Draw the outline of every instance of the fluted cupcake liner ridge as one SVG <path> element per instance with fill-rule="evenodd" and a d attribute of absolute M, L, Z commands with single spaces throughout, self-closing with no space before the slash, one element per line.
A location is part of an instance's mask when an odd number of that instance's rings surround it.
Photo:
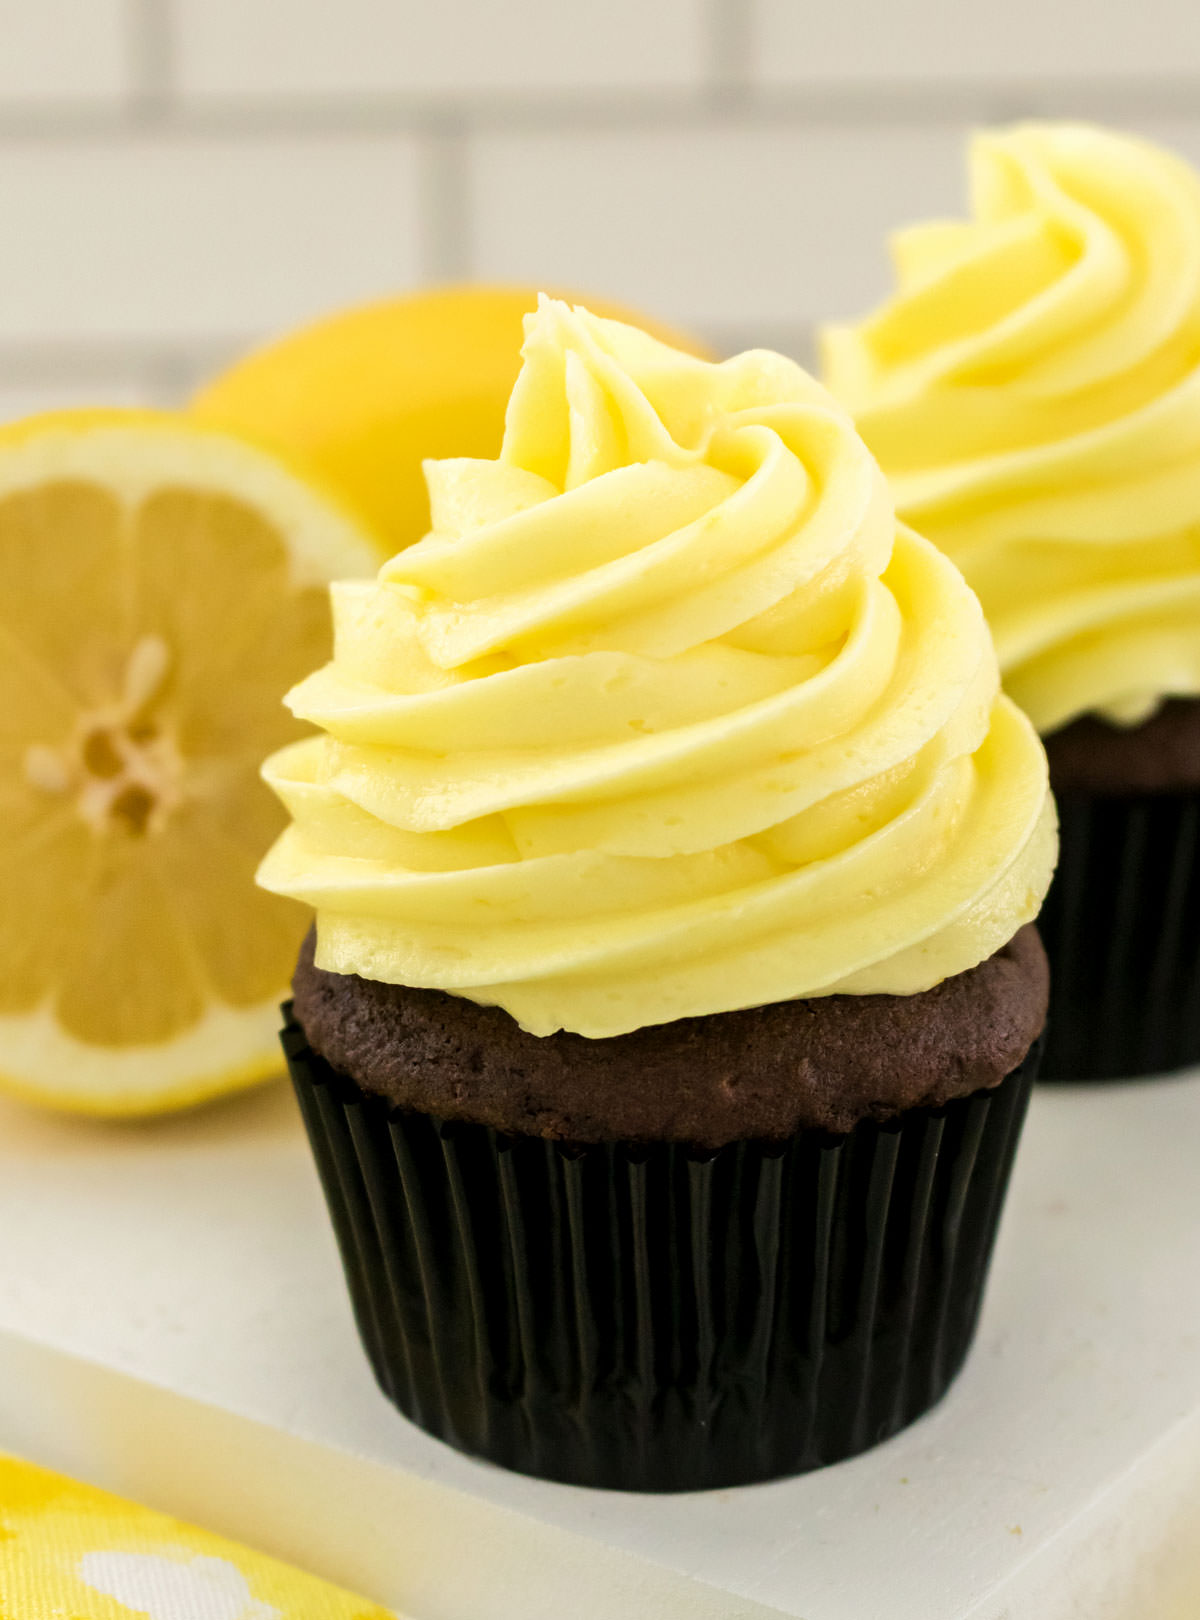
<path fill-rule="evenodd" d="M 964 1360 L 974 1332 L 999 1215 L 1037 1063 L 1037 1049 L 997 1088 L 835 1137 L 804 1130 L 782 1144 L 739 1142 L 709 1153 L 670 1143 L 570 1146 L 402 1111 L 364 1092 L 313 1053 L 288 1008 L 284 1047 L 333 1220 L 361 1336 L 381 1387 L 407 1417 L 455 1447 L 522 1472 L 576 1484 L 643 1491 L 711 1489 L 796 1473 L 852 1456 L 897 1432 L 939 1400 Z"/>
<path fill-rule="evenodd" d="M 1108 797 L 1066 793 L 1059 798 L 1061 841 L 1059 867 L 1038 923 L 1051 966 L 1051 996 L 1042 1079 L 1077 1080 L 1153 1077 L 1200 1061 L 1200 794 L 1185 792 Z"/>

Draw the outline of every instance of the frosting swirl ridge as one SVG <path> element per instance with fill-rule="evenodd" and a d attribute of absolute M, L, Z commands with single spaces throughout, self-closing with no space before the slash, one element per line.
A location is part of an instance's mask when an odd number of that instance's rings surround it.
<path fill-rule="evenodd" d="M 983 602 L 995 639 L 1006 688 L 1045 734 L 1092 710 L 1123 724 L 1143 721 L 1167 695 L 1200 695 L 1200 180 L 1183 161 L 1147 142 L 1076 124 L 1031 124 L 976 136 L 970 149 L 971 219 L 916 225 L 892 240 L 898 290 L 889 302 L 857 324 L 830 327 L 823 336 L 824 373 L 890 478 L 898 510 L 957 562 Z"/>
<path fill-rule="evenodd" d="M 262 884 L 317 908 L 319 966 L 499 1004 L 535 1035 L 565 1028 L 597 1039 L 670 1019 L 829 993 L 918 992 L 987 958 L 1039 910 L 1056 843 L 1043 753 L 1027 721 L 999 692 L 994 656 L 978 603 L 950 562 L 897 522 L 883 477 L 840 407 L 796 365 L 762 350 L 715 365 L 679 353 L 633 329 L 545 300 L 531 317 L 500 459 L 428 462 L 433 530 L 367 581 L 334 587 L 335 657 L 288 696 L 291 709 L 321 732 L 273 756 L 264 773 L 294 817 L 259 873 Z"/>

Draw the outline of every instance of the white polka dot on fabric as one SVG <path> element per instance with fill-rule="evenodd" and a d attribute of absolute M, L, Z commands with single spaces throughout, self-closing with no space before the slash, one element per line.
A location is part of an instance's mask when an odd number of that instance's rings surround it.
<path fill-rule="evenodd" d="M 186 1562 L 164 1555 L 106 1551 L 86 1553 L 80 1560 L 77 1575 L 82 1583 L 151 1620 L 283 1620 L 280 1609 L 255 1600 L 244 1575 L 233 1564 L 222 1558 L 189 1556 Z"/>

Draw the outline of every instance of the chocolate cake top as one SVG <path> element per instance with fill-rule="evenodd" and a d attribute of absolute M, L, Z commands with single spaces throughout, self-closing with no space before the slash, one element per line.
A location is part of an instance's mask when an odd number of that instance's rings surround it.
<path fill-rule="evenodd" d="M 1083 793 L 1096 796 L 1115 796 L 1193 791 L 1200 787 L 1200 698 L 1173 698 L 1166 701 L 1150 719 L 1135 727 L 1120 727 L 1093 715 L 1085 716 L 1043 739 L 1049 758 L 1052 790 L 1060 794 Z"/>
<path fill-rule="evenodd" d="M 314 965 L 314 934 L 306 939 L 294 980 L 295 1014 L 314 1050 L 364 1089 L 402 1107 L 445 1118 L 483 1123 L 508 1133 L 576 1142 L 668 1140 L 711 1149 L 739 1139 L 782 1140 L 803 1127 L 843 1134 L 865 1118 L 883 1120 L 915 1106 L 939 1104 L 998 1083 L 1020 1063 L 1045 1022 L 1049 972 L 1037 929 L 1030 924 L 987 961 L 918 995 L 829 996 L 691 1018 L 597 1041 L 564 1031 L 542 1038 L 523 1031 L 507 1012 L 434 990 L 405 987 L 322 971 Z"/>

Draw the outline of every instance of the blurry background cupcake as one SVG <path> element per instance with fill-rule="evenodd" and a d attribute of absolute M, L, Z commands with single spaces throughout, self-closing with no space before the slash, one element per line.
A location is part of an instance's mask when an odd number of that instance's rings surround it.
<path fill-rule="evenodd" d="M 1062 859 L 1042 925 L 1052 964 L 1052 1005 L 1043 1073 L 1055 1079 L 1140 1075 L 1200 1060 L 1200 310 L 1200 181 L 1182 160 L 1144 141 L 1076 124 L 1032 124 L 975 138 L 970 148 L 971 218 L 911 226 L 892 239 L 898 291 L 876 314 L 825 332 L 824 371 L 889 476 L 899 512 L 956 560 L 981 598 L 995 637 L 1005 686 L 1045 737 L 1062 820 Z"/>
<path fill-rule="evenodd" d="M 294 817 L 259 873 L 268 890 L 316 907 L 316 945 L 302 956 L 286 1045 L 339 1237 L 363 1337 L 383 1387 L 413 1419 L 453 1443 L 519 1469 L 591 1485 L 674 1490 L 738 1483 L 835 1461 L 891 1434 L 942 1394 L 968 1347 L 1045 1011 L 1045 961 L 1033 928 L 1056 853 L 1044 754 L 1027 719 L 1003 696 L 980 607 L 946 557 L 897 523 L 883 479 L 847 417 L 803 371 L 767 350 L 710 365 L 625 326 L 546 300 L 530 319 L 500 459 L 429 462 L 433 532 L 386 563 L 377 581 L 334 588 L 335 659 L 289 694 L 290 709 L 323 733 L 274 755 L 265 775 Z"/>

